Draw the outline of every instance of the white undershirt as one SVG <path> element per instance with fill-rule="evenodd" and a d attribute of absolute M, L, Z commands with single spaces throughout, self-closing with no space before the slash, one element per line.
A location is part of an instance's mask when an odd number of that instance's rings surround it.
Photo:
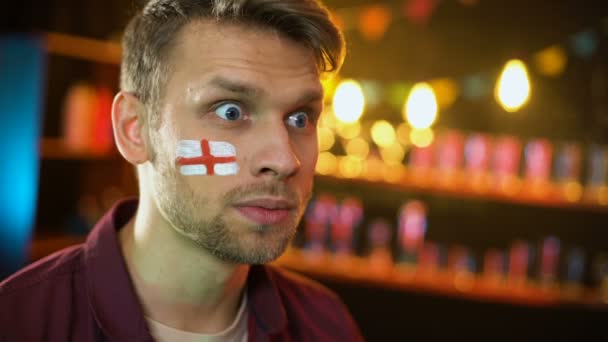
<path fill-rule="evenodd" d="M 247 306 L 247 295 L 245 290 L 239 310 L 235 319 L 229 327 L 219 333 L 213 334 L 200 334 L 183 331 L 172 328 L 155 321 L 147 317 L 146 318 L 151 333 L 157 342 L 246 342 L 248 337 L 248 316 L 246 308 Z"/>

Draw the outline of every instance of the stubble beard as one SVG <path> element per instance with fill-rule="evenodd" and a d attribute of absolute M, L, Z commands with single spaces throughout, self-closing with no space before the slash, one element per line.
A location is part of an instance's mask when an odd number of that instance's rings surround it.
<path fill-rule="evenodd" d="M 282 183 L 258 184 L 235 188 L 216 200 L 212 200 L 196 194 L 194 190 L 184 181 L 183 176 L 179 175 L 175 167 L 167 163 L 159 167 L 159 159 L 155 158 L 157 167 L 154 180 L 157 203 L 161 213 L 177 233 L 191 240 L 220 260 L 231 263 L 244 264 L 263 264 L 275 260 L 284 252 L 296 233 L 297 226 L 302 216 L 304 208 L 310 197 L 310 188 L 303 200 L 295 192 Z M 231 204 L 240 199 L 248 199 L 255 196 L 279 196 L 288 198 L 296 202 L 298 209 L 294 211 L 286 223 L 275 226 L 244 224 L 242 220 L 230 220 L 226 212 L 233 211 Z M 206 213 L 215 212 L 212 217 L 205 217 Z"/>

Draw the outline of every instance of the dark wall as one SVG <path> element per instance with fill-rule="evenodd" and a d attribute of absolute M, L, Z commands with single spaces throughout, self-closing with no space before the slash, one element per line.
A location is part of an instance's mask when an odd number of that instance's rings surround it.
<path fill-rule="evenodd" d="M 365 338 L 369 341 L 504 341 L 608 341 L 608 333 L 605 328 L 608 317 L 608 311 L 573 306 L 553 307 L 531 307 L 485 302 L 481 302 L 394 290 L 352 285 L 336 282 L 323 281 L 326 285 L 338 293 L 342 298 L 360 327 Z"/>

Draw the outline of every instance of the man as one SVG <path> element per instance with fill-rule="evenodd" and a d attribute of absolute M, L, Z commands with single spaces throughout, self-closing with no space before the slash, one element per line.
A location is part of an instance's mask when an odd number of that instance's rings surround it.
<path fill-rule="evenodd" d="M 115 97 L 112 114 L 115 139 L 121 155 L 137 168 L 140 192 L 139 201 L 121 202 L 99 222 L 84 244 L 64 250 L 24 269 L 0 285 L 0 336 L 6 341 L 263 341 L 360 340 L 360 335 L 347 310 L 336 296 L 318 284 L 263 264 L 278 258 L 289 244 L 310 196 L 317 154 L 316 121 L 321 112 L 323 95 L 319 77 L 338 69 L 343 59 L 343 40 L 323 7 L 314 0 L 159 0 L 150 2 L 130 23 L 124 35 L 120 93 Z"/>

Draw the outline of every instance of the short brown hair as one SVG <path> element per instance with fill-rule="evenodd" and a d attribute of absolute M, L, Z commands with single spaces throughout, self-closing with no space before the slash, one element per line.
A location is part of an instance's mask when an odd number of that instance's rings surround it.
<path fill-rule="evenodd" d="M 344 57 L 344 41 L 339 29 L 333 24 L 326 8 L 317 0 L 151 0 L 144 8 L 133 17 L 126 29 L 123 39 L 123 55 L 121 69 L 121 89 L 135 93 L 143 103 L 155 107 L 162 98 L 165 78 L 168 73 L 167 56 L 176 36 L 186 23 L 199 19 L 211 19 L 256 25 L 257 27 L 271 29 L 312 49 L 315 54 L 319 72 L 335 72 L 340 68 Z"/>

